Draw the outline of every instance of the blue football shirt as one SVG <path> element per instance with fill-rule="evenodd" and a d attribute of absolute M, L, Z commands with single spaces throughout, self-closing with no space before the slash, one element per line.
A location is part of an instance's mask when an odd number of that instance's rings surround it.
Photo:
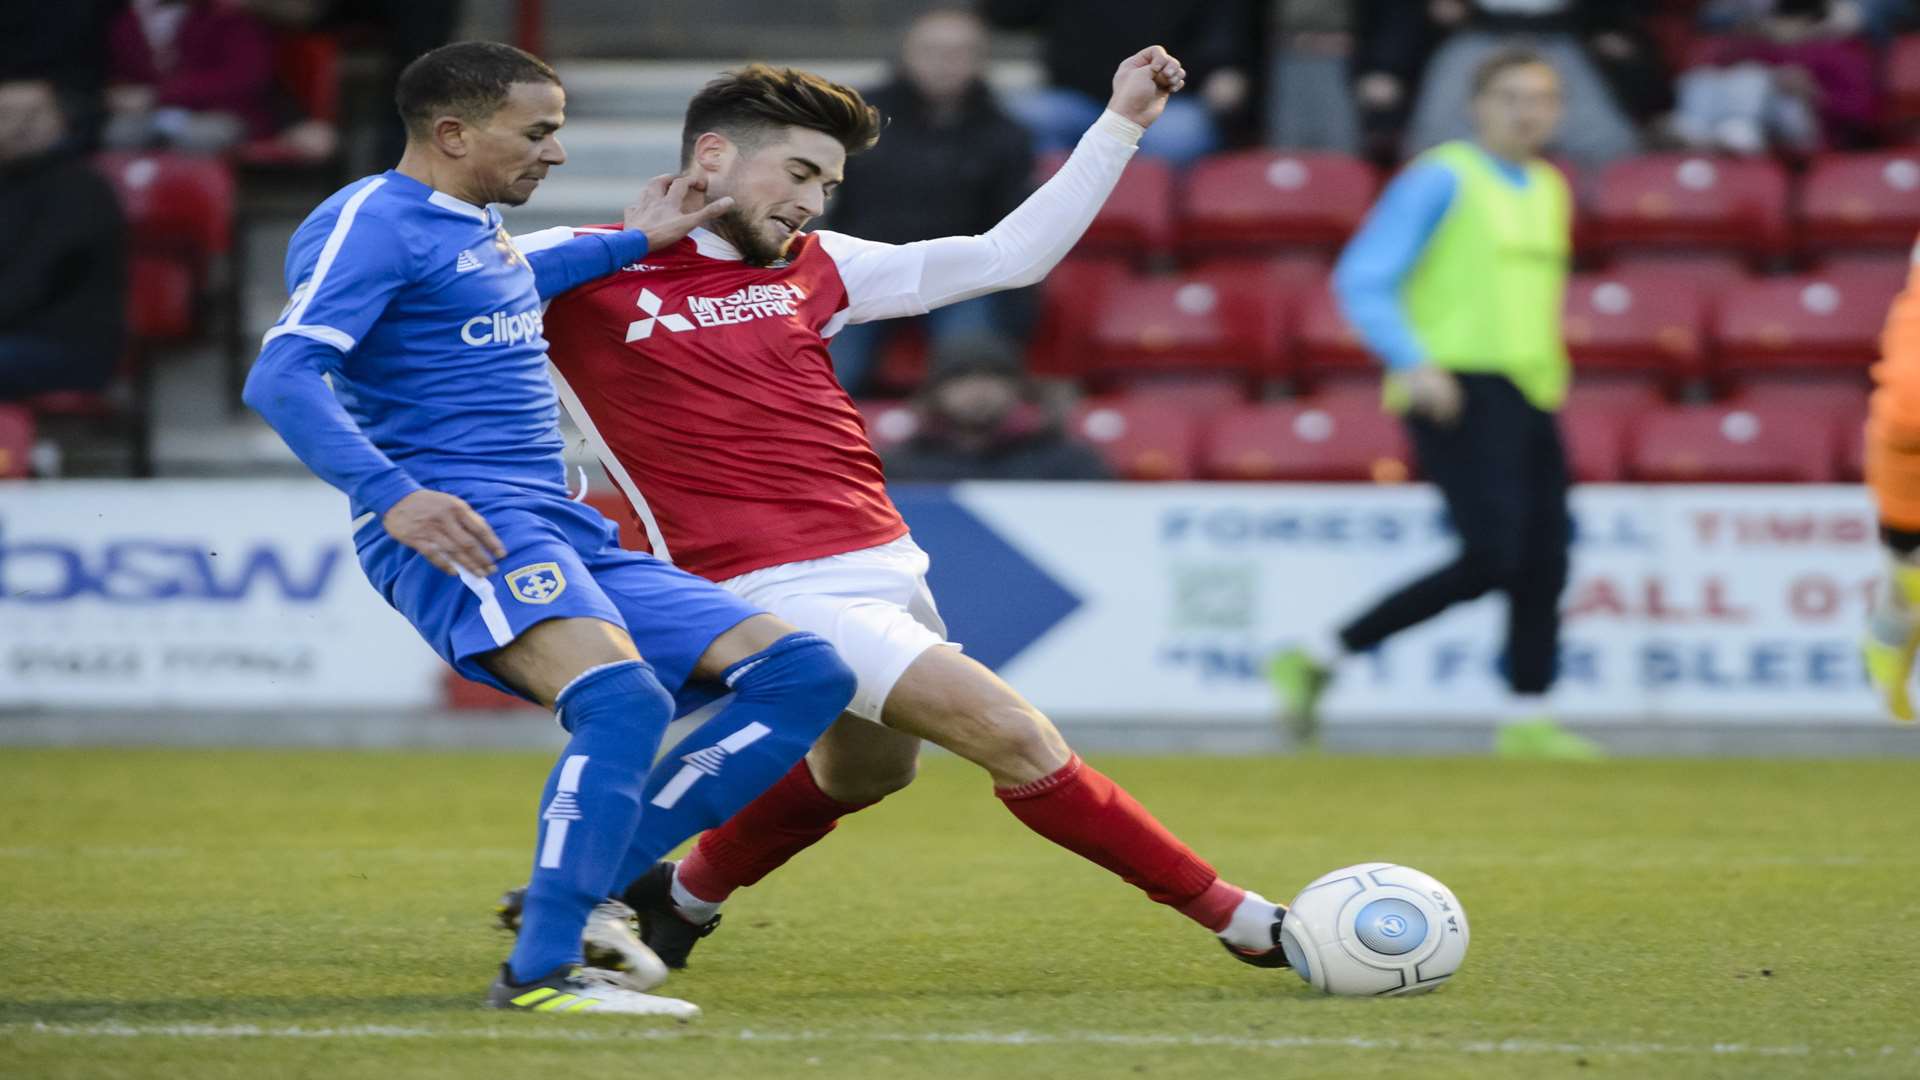
<path fill-rule="evenodd" d="M 393 482 L 445 491 L 470 499 L 505 493 L 566 495 L 566 479 L 555 392 L 546 371 L 540 300 L 528 261 L 514 250 L 495 209 L 473 206 L 392 170 L 349 184 L 312 211 L 289 244 L 284 271 L 291 299 L 264 342 L 291 335 L 332 346 L 322 363 L 349 418 L 404 475 L 366 489 L 354 492 L 354 511 L 383 510 L 395 497 Z"/>

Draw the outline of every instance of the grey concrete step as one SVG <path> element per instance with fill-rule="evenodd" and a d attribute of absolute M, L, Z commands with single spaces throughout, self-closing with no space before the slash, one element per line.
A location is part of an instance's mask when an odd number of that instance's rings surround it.
<path fill-rule="evenodd" d="M 557 66 L 567 92 L 567 111 L 570 119 L 625 118 L 659 120 L 678 127 L 689 99 L 708 81 L 725 71 L 744 65 L 750 59 L 737 57 L 680 61 L 572 60 Z M 885 81 L 890 67 L 890 60 L 782 59 L 777 62 L 810 71 L 833 81 L 863 89 Z M 1031 60 L 1008 59 L 990 64 L 987 82 L 999 93 L 1010 93 L 1038 85 L 1043 77 L 1040 65 Z"/>
<path fill-rule="evenodd" d="M 626 176 L 615 177 L 551 174 L 528 203 L 520 207 L 501 208 L 508 231 L 518 234 L 558 225 L 574 225 L 615 222 L 621 219 L 623 208 L 632 201 L 647 178 L 668 169 L 656 168 Z"/>
<path fill-rule="evenodd" d="M 569 122 L 560 133 L 560 141 L 567 154 L 567 162 L 551 173 L 549 180 L 534 197 L 538 202 L 554 183 L 587 176 L 630 179 L 637 184 L 656 174 L 678 172 L 681 126 L 679 120 L 593 119 Z"/>

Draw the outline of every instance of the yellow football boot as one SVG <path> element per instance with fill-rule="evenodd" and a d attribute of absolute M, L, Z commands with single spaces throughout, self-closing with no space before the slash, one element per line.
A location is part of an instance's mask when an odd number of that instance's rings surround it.
<path fill-rule="evenodd" d="M 1871 682 L 1879 693 L 1888 712 L 1897 720 L 1910 723 L 1916 719 L 1910 689 L 1916 653 L 1920 653 L 1920 620 L 1910 616 L 1904 637 L 1896 642 L 1888 641 L 1871 627 L 1862 639 L 1862 658 Z M 1920 611 L 1920 566 L 1898 565 L 1892 569 L 1893 583 L 1911 611 Z"/>

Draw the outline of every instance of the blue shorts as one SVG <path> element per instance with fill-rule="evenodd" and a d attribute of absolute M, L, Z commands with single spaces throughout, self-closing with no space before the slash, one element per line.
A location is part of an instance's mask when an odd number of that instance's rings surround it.
<path fill-rule="evenodd" d="M 616 526 L 593 508 L 562 498 L 532 497 L 482 500 L 471 503 L 509 551 L 489 577 L 451 576 L 388 535 L 377 520 L 364 525 L 355 537 L 358 558 L 370 582 L 416 629 L 433 649 L 463 676 L 524 698 L 525 694 L 494 677 L 476 658 L 510 643 L 532 625 L 553 618 L 596 618 L 623 628 L 668 691 L 684 699 L 683 708 L 714 696 L 715 687 L 681 693 L 699 659 L 718 636 L 761 611 L 726 590 L 648 555 L 619 547 Z"/>

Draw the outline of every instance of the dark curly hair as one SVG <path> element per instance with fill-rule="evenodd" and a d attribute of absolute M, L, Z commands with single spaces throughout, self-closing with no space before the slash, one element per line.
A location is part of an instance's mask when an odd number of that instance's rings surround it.
<path fill-rule="evenodd" d="M 840 142 L 850 156 L 875 144 L 882 128 L 878 111 L 866 103 L 858 91 L 808 72 L 756 63 L 727 73 L 707 84 L 689 103 L 683 128 L 681 162 L 683 168 L 690 164 L 695 141 L 705 132 L 718 132 L 746 148 L 759 144 L 780 128 L 792 126 L 821 132 Z"/>

